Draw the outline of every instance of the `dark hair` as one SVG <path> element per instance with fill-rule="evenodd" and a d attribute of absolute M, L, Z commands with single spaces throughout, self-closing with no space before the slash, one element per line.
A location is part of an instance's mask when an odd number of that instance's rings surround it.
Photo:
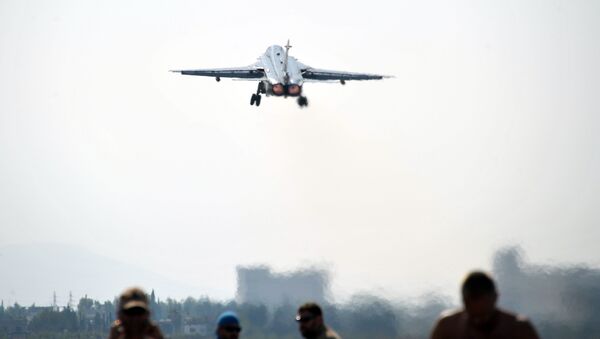
<path fill-rule="evenodd" d="M 497 293 L 495 284 L 493 280 L 487 273 L 480 271 L 473 271 L 467 275 L 462 285 L 462 292 L 463 298 L 470 297 L 468 298 L 474 297 L 476 298 L 485 295 L 494 295 Z"/>
<path fill-rule="evenodd" d="M 314 316 L 322 316 L 322 310 L 320 306 L 316 303 L 312 302 L 308 302 L 300 306 L 298 310 L 298 314 L 305 312 L 307 312 Z"/>

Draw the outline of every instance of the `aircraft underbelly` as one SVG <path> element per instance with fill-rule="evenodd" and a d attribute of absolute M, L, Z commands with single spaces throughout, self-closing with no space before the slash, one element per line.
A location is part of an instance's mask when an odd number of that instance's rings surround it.
<path fill-rule="evenodd" d="M 266 53 L 261 56 L 260 60 L 264 68 L 265 76 L 271 85 L 280 84 L 296 84 L 302 86 L 303 80 L 300 70 L 296 61 L 293 57 L 289 57 L 287 63 L 287 82 L 286 79 L 286 73 L 285 66 L 286 68 L 285 54 L 284 50 L 279 46 L 271 46 Z"/>

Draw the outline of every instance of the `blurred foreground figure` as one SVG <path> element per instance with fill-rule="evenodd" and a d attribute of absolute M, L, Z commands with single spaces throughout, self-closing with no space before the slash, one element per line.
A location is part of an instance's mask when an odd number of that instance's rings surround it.
<path fill-rule="evenodd" d="M 217 321 L 217 327 L 216 334 L 218 339 L 238 339 L 242 330 L 240 324 L 239 319 L 235 313 L 230 311 L 222 312 Z"/>
<path fill-rule="evenodd" d="M 482 272 L 472 272 L 467 277 L 462 286 L 462 294 L 464 309 L 442 316 L 433 329 L 431 339 L 539 339 L 538 335 L 529 321 L 523 317 L 498 309 L 496 303 L 498 296 L 494 282 L 490 276 Z"/>
<path fill-rule="evenodd" d="M 341 337 L 335 332 L 327 327 L 324 322 L 321 307 L 315 303 L 306 303 L 299 308 L 297 313 L 296 320 L 299 324 L 299 329 L 303 337 L 309 339 L 341 339 Z"/>
<path fill-rule="evenodd" d="M 150 322 L 150 314 L 147 297 L 144 291 L 138 288 L 129 288 L 121 294 L 118 307 L 118 318 L 111 327 L 109 339 L 162 339 L 164 338 L 159 328 Z"/>

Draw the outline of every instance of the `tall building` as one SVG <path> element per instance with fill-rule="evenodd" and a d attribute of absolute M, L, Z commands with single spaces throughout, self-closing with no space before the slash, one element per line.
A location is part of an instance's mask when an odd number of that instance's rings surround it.
<path fill-rule="evenodd" d="M 522 313 L 534 319 L 551 319 L 553 323 L 564 323 L 579 327 L 590 322 L 590 316 L 595 314 L 600 305 L 600 270 L 582 265 L 540 265 L 528 263 L 523 260 L 523 251 L 517 247 L 503 249 L 495 254 L 493 272 L 497 280 L 500 293 L 499 301 L 500 305 L 517 312 Z"/>
<path fill-rule="evenodd" d="M 313 268 L 285 273 L 273 273 L 269 267 L 265 266 L 256 266 L 252 267 L 237 267 L 237 288 L 236 301 L 242 303 L 263 304 L 271 308 L 288 303 L 293 305 L 297 305 L 309 301 L 323 303 L 329 295 L 329 276 L 327 271 Z"/>

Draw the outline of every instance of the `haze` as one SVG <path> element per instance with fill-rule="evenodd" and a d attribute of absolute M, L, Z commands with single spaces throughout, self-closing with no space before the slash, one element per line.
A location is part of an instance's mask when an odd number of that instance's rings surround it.
<path fill-rule="evenodd" d="M 358 291 L 373 291 L 390 296 L 415 296 L 435 289 L 455 296 L 461 277 L 472 268 L 490 269 L 492 253 L 504 245 L 520 244 L 532 261 L 544 263 L 582 263 L 600 267 L 598 198 L 600 193 L 599 111 L 600 75 L 600 3 L 592 1 L 439 1 L 299 2 L 101 1 L 1 1 L 0 12 L 0 248 L 51 243 L 66 244 L 151 271 L 194 288 L 173 291 L 174 297 L 204 294 L 223 299 L 234 297 L 236 265 L 268 264 L 281 271 L 316 264 L 333 270 L 332 293 L 338 300 Z M 305 85 L 310 107 L 300 110 L 292 99 L 264 98 L 259 108 L 248 105 L 255 83 L 182 76 L 167 72 L 171 69 L 242 66 L 252 63 L 270 44 L 284 44 L 289 37 L 293 46 L 290 53 L 308 65 L 321 68 L 395 75 L 394 80 Z M 49 302 L 28 297 L 28 291 L 4 292 L 3 300 Z M 121 292 L 103 291 L 108 296 Z"/>

